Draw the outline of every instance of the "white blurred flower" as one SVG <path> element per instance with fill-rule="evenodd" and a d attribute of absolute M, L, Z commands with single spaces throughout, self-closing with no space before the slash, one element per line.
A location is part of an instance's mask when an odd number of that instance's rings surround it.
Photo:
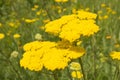
<path fill-rule="evenodd" d="M 11 53 L 11 57 L 17 58 L 16 57 L 18 56 L 19 52 L 18 51 L 14 51 Z"/>
<path fill-rule="evenodd" d="M 81 67 L 79 63 L 77 62 L 71 62 L 70 65 L 70 70 L 76 70 L 76 71 L 81 69 Z"/>
<path fill-rule="evenodd" d="M 42 35 L 38 33 L 35 35 L 35 39 L 38 40 L 42 40 Z"/>

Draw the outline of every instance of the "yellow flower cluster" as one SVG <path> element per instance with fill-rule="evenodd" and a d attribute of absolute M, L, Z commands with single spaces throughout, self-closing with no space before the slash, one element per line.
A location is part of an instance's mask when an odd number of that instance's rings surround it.
<path fill-rule="evenodd" d="M 55 0 L 55 2 L 67 2 L 69 0 Z"/>
<path fill-rule="evenodd" d="M 110 55 L 112 59 L 120 60 L 120 52 L 114 51 L 113 52 L 112 51 Z"/>
<path fill-rule="evenodd" d="M 109 16 L 110 18 L 112 14 L 113 15 L 117 14 L 117 12 L 113 10 L 110 6 L 107 6 L 107 4 L 103 3 L 101 5 L 101 10 L 100 10 L 96 13 L 98 13 L 98 19 L 101 20 L 105 20 L 109 18 Z"/>
<path fill-rule="evenodd" d="M 30 70 L 39 71 L 43 69 L 43 67 L 44 67 L 49 70 L 53 71 L 57 69 L 63 69 L 69 64 L 67 63 L 71 61 L 71 59 L 75 59 L 81 57 L 85 52 L 84 50 L 78 51 L 76 51 L 76 50 L 72 48 L 62 49 L 57 47 L 58 45 L 57 43 L 48 41 L 41 42 L 39 41 L 33 41 L 35 42 L 26 43 L 28 44 L 24 45 L 24 47 L 23 47 L 26 52 L 23 54 L 23 58 L 20 61 L 20 65 L 26 69 L 27 67 Z"/>
<path fill-rule="evenodd" d="M 77 14 L 66 15 L 62 17 L 61 18 L 50 22 L 45 25 L 45 31 L 49 33 L 53 33 L 53 34 L 58 36 L 63 39 L 67 40 L 71 42 L 73 42 L 78 39 L 79 39 L 81 35 L 84 36 L 88 36 L 92 35 L 97 32 L 99 31 L 99 25 L 98 27 L 95 23 L 95 20 L 93 19 L 96 19 L 97 15 L 93 13 L 88 12 L 81 10 L 76 13 Z"/>

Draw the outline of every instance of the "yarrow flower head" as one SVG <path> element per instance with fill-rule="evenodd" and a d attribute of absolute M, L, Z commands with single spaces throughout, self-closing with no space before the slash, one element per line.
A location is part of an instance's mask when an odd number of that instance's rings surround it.
<path fill-rule="evenodd" d="M 120 60 L 120 52 L 114 51 L 113 50 L 110 54 L 111 58 L 113 59 Z"/>
<path fill-rule="evenodd" d="M 59 69 L 57 70 L 64 69 L 67 65 L 68 67 L 68 61 L 69 63 L 72 59 L 76 59 L 82 56 L 85 52 L 83 49 L 82 51 L 79 47 L 80 51 L 78 51 L 73 48 L 67 48 L 67 49 L 56 47 L 59 45 L 56 42 L 44 41 L 45 42 L 35 41 L 33 42 L 32 42 L 25 44 L 23 48 L 24 48 L 25 52 L 23 55 L 23 57 L 20 61 L 20 65 L 26 69 L 26 68 L 30 70 L 39 71 L 43 69 L 43 67 L 44 67 L 49 70 L 53 71 L 57 69 Z"/>
<path fill-rule="evenodd" d="M 78 39 L 81 37 L 79 36 L 88 36 L 92 35 L 97 32 L 99 31 L 99 25 L 98 27 L 95 23 L 95 20 L 93 19 L 96 19 L 97 15 L 93 13 L 88 12 L 81 10 L 79 12 L 78 10 L 76 14 L 66 15 L 62 17 L 61 18 L 50 22 L 45 25 L 45 30 L 46 32 L 51 33 L 58 36 L 63 39 L 70 41 L 68 42 L 73 42 Z"/>

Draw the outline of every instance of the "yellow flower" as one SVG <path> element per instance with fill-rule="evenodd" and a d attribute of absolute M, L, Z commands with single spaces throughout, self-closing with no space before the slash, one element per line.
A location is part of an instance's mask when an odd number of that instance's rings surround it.
<path fill-rule="evenodd" d="M 111 39 L 111 35 L 107 35 L 106 38 L 107 39 Z"/>
<path fill-rule="evenodd" d="M 39 11 L 38 12 L 37 10 L 36 15 L 40 15 L 41 14 L 41 10 Z"/>
<path fill-rule="evenodd" d="M 83 74 L 79 71 L 72 71 L 71 76 L 74 78 L 82 78 L 83 76 Z"/>
<path fill-rule="evenodd" d="M 112 12 L 112 9 L 109 7 L 106 8 L 108 14 Z"/>
<path fill-rule="evenodd" d="M 37 19 L 25 19 L 25 22 L 28 23 L 32 23 L 37 21 L 39 19 L 35 18 Z"/>
<path fill-rule="evenodd" d="M 104 18 L 102 19 L 108 19 L 108 15 L 106 15 L 102 17 Z"/>
<path fill-rule="evenodd" d="M 15 23 L 11 22 L 9 24 L 10 27 L 14 27 L 15 25 Z"/>
<path fill-rule="evenodd" d="M 120 46 L 120 44 L 116 43 L 114 46 L 116 47 L 114 48 L 119 48 Z"/>
<path fill-rule="evenodd" d="M 120 60 L 120 52 L 114 51 L 113 50 L 110 54 L 111 58 L 113 59 Z"/>
<path fill-rule="evenodd" d="M 73 15 L 74 14 L 78 13 L 77 12 L 77 11 L 74 7 L 72 10 Z"/>
<path fill-rule="evenodd" d="M 3 39 L 5 36 L 3 33 L 0 33 L 0 39 Z"/>
<path fill-rule="evenodd" d="M 34 8 L 38 8 L 40 6 L 38 5 L 34 5 Z"/>
<path fill-rule="evenodd" d="M 16 38 L 20 38 L 21 37 L 20 34 L 14 34 L 13 37 Z"/>
<path fill-rule="evenodd" d="M 59 8 L 58 13 L 61 13 L 63 11 L 60 9 Z"/>
<path fill-rule="evenodd" d="M 86 11 L 81 10 L 79 11 L 78 12 L 78 17 L 81 19 L 96 19 L 97 15 L 98 14 L 88 12 Z"/>
<path fill-rule="evenodd" d="M 79 46 L 82 42 L 83 41 L 78 41 L 76 45 Z"/>
<path fill-rule="evenodd" d="M 55 2 L 68 2 L 68 0 L 55 0 Z"/>
<path fill-rule="evenodd" d="M 44 30 L 46 28 L 44 26 L 40 26 L 39 29 Z"/>
<path fill-rule="evenodd" d="M 107 5 L 103 3 L 102 2 L 101 7 L 105 7 Z"/>
<path fill-rule="evenodd" d="M 49 33 L 53 33 L 54 35 L 58 36 L 63 39 L 70 41 L 71 43 L 80 38 L 81 35 L 85 36 L 89 36 L 94 34 L 95 33 L 99 31 L 99 25 L 98 27 L 95 23 L 95 20 L 94 20 L 97 16 L 96 14 L 88 12 L 81 10 L 76 12 L 78 13 L 76 14 L 66 15 L 61 17 L 61 18 L 50 22 L 45 25 L 45 31 Z"/>
<path fill-rule="evenodd" d="M 90 9 L 91 8 L 86 8 L 85 11 L 89 11 Z"/>
<path fill-rule="evenodd" d="M 32 11 L 35 11 L 36 9 L 37 8 L 32 8 Z"/>
<path fill-rule="evenodd" d="M 72 2 L 77 3 L 77 0 L 71 0 Z"/>
<path fill-rule="evenodd" d="M 99 15 L 98 18 L 99 20 L 103 20 L 103 17 Z"/>
<path fill-rule="evenodd" d="M 40 7 L 37 5 L 33 5 L 35 6 L 31 9 L 34 11 Z"/>
<path fill-rule="evenodd" d="M 15 20 L 14 22 L 9 22 L 8 25 L 13 28 L 18 28 L 20 24 L 19 20 Z"/>
<path fill-rule="evenodd" d="M 104 11 L 100 10 L 96 13 L 100 14 Z"/>
<path fill-rule="evenodd" d="M 112 14 L 116 14 L 116 11 L 112 11 Z"/>
<path fill-rule="evenodd" d="M 23 57 L 20 61 L 20 66 L 26 68 L 24 69 L 28 68 L 30 70 L 40 71 L 44 67 L 48 70 L 55 71 L 53 70 L 59 69 L 57 70 L 63 69 L 68 66 L 68 64 L 72 59 L 76 59 L 82 56 L 85 52 L 86 51 L 75 51 L 77 50 L 67 48 L 67 49 L 58 48 L 58 46 L 57 48 L 58 44 L 54 42 L 46 41 L 42 42 L 38 41 L 33 41 L 35 42 L 32 42 L 25 44 L 23 48 L 25 51 L 24 55 L 23 53 Z"/>
<path fill-rule="evenodd" d="M 51 22 L 49 21 L 51 20 L 47 19 L 42 21 L 45 23 Z"/>

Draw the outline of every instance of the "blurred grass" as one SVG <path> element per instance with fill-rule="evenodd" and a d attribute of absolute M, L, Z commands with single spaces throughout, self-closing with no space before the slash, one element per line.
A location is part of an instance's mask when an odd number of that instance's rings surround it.
<path fill-rule="evenodd" d="M 44 40 L 53 40 L 51 41 L 57 40 L 57 38 L 44 32 L 43 26 L 48 22 L 51 20 L 54 20 L 64 15 L 71 14 L 73 9 L 79 10 L 82 9 L 87 10 L 87 9 L 91 12 L 98 14 L 97 24 L 100 26 L 100 30 L 95 36 L 88 38 L 90 39 L 83 38 L 83 47 L 87 50 L 87 54 L 86 55 L 82 57 L 83 63 L 83 65 L 85 72 L 87 80 L 119 80 L 120 78 L 113 79 L 116 67 L 116 63 L 112 61 L 110 57 L 109 58 L 109 53 L 114 50 L 119 51 L 120 51 L 120 23 L 119 25 L 120 19 L 120 9 L 119 11 L 120 5 L 119 6 L 120 0 L 70 0 L 66 3 L 57 3 L 53 1 L 55 0 L 0 0 L 0 23 L 2 24 L 0 27 L 0 33 L 4 33 L 5 34 L 5 38 L 0 40 L 0 80 L 53 80 L 52 76 L 50 75 L 51 76 L 45 75 L 47 71 L 41 72 L 37 72 L 26 70 L 25 70 L 19 66 L 19 61 L 21 58 L 23 53 L 23 49 L 22 48 L 24 44 L 35 40 L 34 36 L 37 32 L 38 33 L 42 34 Z M 11 54 L 14 50 L 19 52 L 18 57 L 14 58 L 11 58 Z M 61 71 L 63 77 L 59 80 L 68 80 L 66 75 L 67 70 L 63 71 Z M 34 22 L 28 23 L 24 21 L 27 19 L 39 19 Z M 21 35 L 21 37 L 17 39 L 16 39 L 12 36 L 17 33 Z M 105 4 L 107 6 L 103 7 L 102 8 L 101 4 Z M 101 15 L 97 12 L 102 11 Z M 104 16 L 108 16 L 109 17 L 104 19 Z M 117 12 L 114 14 L 111 12 L 113 11 Z M 35 5 L 39 7 L 35 9 Z M 109 10 L 113 10 L 112 11 L 108 13 Z M 98 18 L 102 16 L 102 19 Z M 9 24 L 11 23 L 12 25 Z M 94 70 L 95 67 L 95 72 Z M 52 72 L 47 72 L 50 73 Z"/>

